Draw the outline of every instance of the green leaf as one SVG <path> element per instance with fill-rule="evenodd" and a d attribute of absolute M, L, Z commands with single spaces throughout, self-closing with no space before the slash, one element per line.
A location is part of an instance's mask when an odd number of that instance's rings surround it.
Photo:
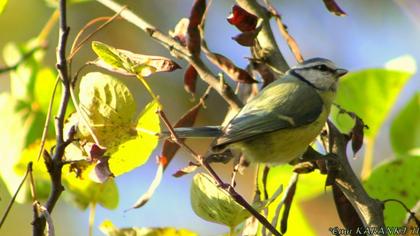
<path fill-rule="evenodd" d="M 25 146 L 25 140 L 30 128 L 31 123 L 22 116 L 22 114 L 17 112 L 16 108 L 18 105 L 18 101 L 8 93 L 2 93 L 0 96 L 0 123 L 3 127 L 0 133 L 0 150 L 2 150 L 1 158 L 0 173 L 1 178 L 3 179 L 10 194 L 14 193 L 22 178 L 15 170 L 15 166 L 19 160 L 20 155 Z M 21 194 L 17 197 L 16 201 L 20 203 L 24 202 L 27 195 Z M 25 189 L 28 186 L 24 186 Z"/>
<path fill-rule="evenodd" d="M 0 0 L 0 14 L 2 14 L 7 4 L 8 0 Z"/>
<path fill-rule="evenodd" d="M 38 140 L 30 145 L 22 151 L 19 161 L 14 167 L 15 171 L 19 176 L 23 176 L 26 171 L 27 165 L 31 160 L 33 163 L 33 176 L 34 176 L 36 192 L 38 200 L 46 199 L 49 195 L 51 182 L 47 169 L 44 162 L 42 158 L 38 161 L 36 160 L 40 147 L 40 140 Z M 55 144 L 55 140 L 51 139 L 50 140 L 46 140 L 45 145 L 45 150 L 50 150 Z M 26 188 L 24 193 L 20 193 L 25 195 L 26 201 L 30 201 L 31 199 L 30 193 L 28 188 Z"/>
<path fill-rule="evenodd" d="M 364 183 L 364 185 L 369 194 L 373 197 L 381 200 L 390 199 L 397 199 L 405 203 L 408 208 L 412 208 L 420 198 L 420 182 L 418 181 L 420 174 L 420 156 L 407 156 L 381 165 L 375 168 L 369 178 Z M 390 202 L 385 205 L 385 209 L 384 213 L 385 217 L 385 225 L 390 226 L 401 226 L 406 216 L 405 210 L 398 204 Z"/>
<path fill-rule="evenodd" d="M 124 65 L 124 58 L 121 58 L 118 51 L 114 48 L 108 45 L 101 42 L 96 41 L 92 41 L 92 48 L 93 50 L 102 61 L 109 65 L 113 68 L 127 70 L 126 65 Z"/>
<path fill-rule="evenodd" d="M 47 114 L 49 104 L 54 87 L 57 75 L 51 68 L 42 68 L 37 72 L 34 88 L 34 94 L 35 100 L 39 105 L 43 113 Z M 60 84 L 57 88 L 55 100 L 53 107 L 53 112 L 58 110 L 61 91 L 61 87 Z"/>
<path fill-rule="evenodd" d="M 413 73 L 406 70 L 370 69 L 360 71 L 351 73 L 343 78 L 340 83 L 337 95 L 336 103 L 340 105 L 345 109 L 354 112 L 363 119 L 363 121 L 370 127 L 365 133 L 367 138 L 374 138 L 388 115 L 402 89 Z M 342 116 L 333 111 L 332 117 L 337 125 L 342 129 L 346 131 L 350 127 L 349 120 L 340 122 L 338 116 Z M 399 64 L 394 61 L 392 64 Z M 408 59 L 402 58 L 406 61 Z"/>
<path fill-rule="evenodd" d="M 110 220 L 106 220 L 100 224 L 100 229 L 105 235 L 110 236 L 196 236 L 199 235 L 191 231 L 184 229 L 177 229 L 169 227 L 161 228 L 140 228 L 136 227 L 126 228 L 116 228 Z"/>
<path fill-rule="evenodd" d="M 223 190 L 221 190 L 210 176 L 204 173 L 199 173 L 194 176 L 191 188 L 191 204 L 194 211 L 197 215 L 205 220 L 225 225 L 232 228 L 246 220 L 251 214 L 235 201 L 228 193 Z"/>
<path fill-rule="evenodd" d="M 158 137 L 156 134 L 160 132 L 160 119 L 156 112 L 159 106 L 158 101 L 153 101 L 147 105 L 140 115 L 136 127 L 137 131 L 137 135 L 133 138 L 120 144 L 114 148 L 111 148 L 109 152 L 111 156 L 108 162 L 112 173 L 116 176 L 126 173 L 144 164 L 149 158 L 151 154 L 158 144 Z"/>
<path fill-rule="evenodd" d="M 290 225 L 287 230 L 287 234 L 294 235 L 316 235 L 314 230 L 306 218 L 305 213 L 299 204 L 299 203 L 313 198 L 324 192 L 325 180 L 326 176 L 317 172 L 313 172 L 308 174 L 299 175 L 295 196 L 290 210 L 291 214 L 289 215 L 288 222 L 294 222 L 288 224 Z M 282 188 L 286 189 L 293 174 L 293 167 L 288 165 L 280 165 L 278 166 L 270 167 L 270 171 L 267 180 L 267 191 L 270 198 L 281 185 L 285 186 Z M 268 218 L 270 222 L 273 220 L 277 208 L 283 196 L 281 196 L 268 207 Z M 264 193 L 262 181 L 262 169 L 258 176 L 259 185 L 261 193 Z"/>
<path fill-rule="evenodd" d="M 394 119 L 391 125 L 390 134 L 391 143 L 394 150 L 397 154 L 402 154 L 415 155 L 420 156 L 420 96 L 420 92 L 417 92 Z"/>
<path fill-rule="evenodd" d="M 118 205 L 119 198 L 118 194 L 118 190 L 115 182 L 112 178 L 108 179 L 105 183 L 96 183 L 89 179 L 87 175 L 89 169 L 84 170 L 81 178 L 77 177 L 75 172 L 71 172 L 71 167 L 68 165 L 63 168 L 63 174 L 64 184 L 66 188 L 71 192 L 72 198 L 77 204 L 78 207 L 82 209 L 86 209 L 90 203 L 97 203 L 108 209 L 115 209 Z"/>

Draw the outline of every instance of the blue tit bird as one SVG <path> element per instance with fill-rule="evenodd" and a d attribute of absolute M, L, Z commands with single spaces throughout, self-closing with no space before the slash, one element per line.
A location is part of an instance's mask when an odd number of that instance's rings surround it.
<path fill-rule="evenodd" d="M 347 70 L 339 68 L 331 61 L 323 58 L 314 58 L 305 61 L 287 71 L 283 77 L 275 81 L 260 91 L 260 93 L 247 103 L 228 124 L 223 127 L 219 126 L 210 126 L 194 128 L 176 128 L 175 131 L 179 137 L 217 137 L 212 147 L 212 151 L 220 152 L 227 148 L 240 150 L 249 161 L 258 163 L 277 164 L 287 163 L 296 158 L 300 157 L 319 134 L 328 118 L 331 106 L 336 95 L 338 79 L 347 73 Z"/>

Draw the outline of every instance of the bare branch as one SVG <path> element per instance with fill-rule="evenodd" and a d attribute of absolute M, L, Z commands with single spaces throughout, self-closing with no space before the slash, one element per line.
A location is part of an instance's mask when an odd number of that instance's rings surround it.
<path fill-rule="evenodd" d="M 336 183 L 353 206 L 366 227 L 386 229 L 385 228 L 383 210 L 383 203 L 375 199 L 372 199 L 367 193 L 349 164 L 346 152 L 346 146 L 347 142 L 343 134 L 342 135 L 334 125 L 330 124 L 329 127 L 330 131 L 330 135 L 333 139 L 332 149 L 332 153 L 336 154 L 339 164 L 335 179 L 335 183 Z M 379 233 L 375 233 L 372 235 L 382 235 Z"/>
<path fill-rule="evenodd" d="M 52 157 L 44 150 L 44 158 L 51 180 L 51 190 L 47 201 L 45 207 L 50 215 L 64 188 L 62 185 L 62 168 L 63 164 L 62 160 L 67 143 L 64 139 L 63 131 L 64 127 L 64 120 L 67 108 L 70 98 L 70 82 L 66 57 L 66 47 L 69 31 L 69 27 L 67 26 L 66 11 L 66 0 L 59 0 L 59 11 L 60 15 L 59 24 L 59 37 L 57 51 L 57 68 L 63 87 L 59 109 L 55 120 L 56 142 L 56 147 Z M 33 234 L 39 236 L 43 235 L 46 223 L 46 219 L 44 214 L 34 214 L 33 230 Z"/>

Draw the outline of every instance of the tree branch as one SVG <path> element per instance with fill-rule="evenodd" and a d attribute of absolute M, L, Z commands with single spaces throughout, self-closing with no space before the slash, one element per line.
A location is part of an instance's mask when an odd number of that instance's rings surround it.
<path fill-rule="evenodd" d="M 329 125 L 329 130 L 331 139 L 329 144 L 332 145 L 332 153 L 336 154 L 338 158 L 337 159 L 339 163 L 337 172 L 335 178 L 335 182 L 353 206 L 366 227 L 385 229 L 383 210 L 383 203 L 378 200 L 371 198 L 367 193 L 356 175 L 349 164 L 346 150 L 347 142 L 343 134 L 342 135 L 334 125 Z M 383 235 L 377 232 L 376 231 L 373 235 Z"/>
<path fill-rule="evenodd" d="M 189 63 L 195 68 L 202 80 L 208 84 L 219 93 L 222 98 L 228 103 L 231 108 L 235 110 L 239 110 L 243 105 L 239 98 L 235 95 L 233 90 L 229 85 L 224 82 L 222 86 L 219 80 L 210 70 L 203 62 L 200 58 L 194 56 L 189 52 L 187 48 L 183 46 L 175 40 L 160 31 L 155 27 L 136 15 L 132 11 L 123 8 L 123 7 L 111 0 L 96 0 L 100 3 L 112 10 L 116 12 L 121 12 L 121 17 L 133 24 L 145 32 L 151 37 L 170 51 L 183 59 Z"/>
<path fill-rule="evenodd" d="M 263 19 L 262 28 L 257 37 L 258 42 L 261 48 L 258 56 L 256 59 L 259 59 L 263 61 L 268 65 L 282 72 L 286 72 L 289 68 L 289 66 L 285 60 L 276 42 L 271 29 L 269 19 L 270 21 L 270 15 L 268 11 L 263 7 L 255 0 L 235 0 L 242 8 L 255 15 L 262 19 Z"/>
<path fill-rule="evenodd" d="M 61 182 L 62 174 L 62 168 L 63 164 L 62 160 L 67 143 L 64 140 L 63 130 L 64 128 L 64 120 L 70 96 L 70 81 L 68 71 L 66 56 L 66 47 L 69 31 L 69 27 L 67 26 L 66 11 L 66 0 L 59 0 L 59 7 L 60 18 L 59 25 L 59 38 L 57 50 L 57 68 L 60 80 L 61 80 L 63 87 L 59 109 L 55 119 L 56 141 L 56 146 L 52 158 L 45 150 L 44 155 L 45 163 L 51 179 L 51 185 L 52 183 L 50 194 L 46 203 L 46 208 L 50 214 L 64 189 Z M 39 214 L 34 214 L 33 231 L 33 235 L 41 236 L 44 232 L 46 221 L 45 217 L 44 217 Z"/>

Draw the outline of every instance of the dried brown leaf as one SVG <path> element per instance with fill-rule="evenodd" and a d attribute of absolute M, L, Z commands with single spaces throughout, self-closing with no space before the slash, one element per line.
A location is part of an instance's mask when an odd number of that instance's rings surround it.
<path fill-rule="evenodd" d="M 356 211 L 352 205 L 343 193 L 339 187 L 335 184 L 333 184 L 332 187 L 334 200 L 339 217 L 345 228 L 352 232 L 351 236 L 352 235 L 362 235 L 360 234 L 356 234 L 357 230 L 357 228 L 362 228 L 363 226 L 362 220 L 360 218 Z"/>
<path fill-rule="evenodd" d="M 190 65 L 186 70 L 184 74 L 184 88 L 187 92 L 191 94 L 195 94 L 196 89 L 196 85 L 197 81 L 198 73 L 192 65 Z"/>
<path fill-rule="evenodd" d="M 200 23 L 201 25 L 206 8 L 206 1 L 204 0 L 195 0 L 192 8 L 190 14 L 189 20 L 189 24 L 187 29 L 188 37 L 187 45 L 188 49 L 192 55 L 197 56 L 200 54 L 201 46 L 201 38 L 199 28 Z"/>
<path fill-rule="evenodd" d="M 126 211 L 130 210 L 131 209 L 139 208 L 143 206 L 150 200 L 158 186 L 159 186 L 163 175 L 164 167 L 167 165 L 165 157 L 161 157 L 163 158 L 159 158 L 158 168 L 157 168 L 155 176 L 147 191 L 141 196 L 138 199 L 134 205 L 129 209 L 125 210 Z"/>
<path fill-rule="evenodd" d="M 346 16 L 346 14 L 339 6 L 335 1 L 336 0 L 323 0 L 323 1 L 325 5 L 328 10 L 328 11 L 337 16 Z"/>
<path fill-rule="evenodd" d="M 294 181 L 288 188 L 286 196 L 284 202 L 284 208 L 281 221 L 280 222 L 280 230 L 282 234 L 285 234 L 287 230 L 287 223 L 290 210 L 293 199 L 296 191 L 297 181 Z"/>
<path fill-rule="evenodd" d="M 200 165 L 196 163 L 192 162 L 189 162 L 189 165 L 185 167 L 184 167 L 173 174 L 173 176 L 178 178 L 191 173 L 195 171 Z"/>
<path fill-rule="evenodd" d="M 352 149 L 354 158 L 355 157 L 357 153 L 361 148 L 363 144 L 364 138 L 364 131 L 365 125 L 363 121 L 360 117 L 356 116 L 355 117 L 355 124 L 352 130 L 351 138 L 352 144 Z"/>

